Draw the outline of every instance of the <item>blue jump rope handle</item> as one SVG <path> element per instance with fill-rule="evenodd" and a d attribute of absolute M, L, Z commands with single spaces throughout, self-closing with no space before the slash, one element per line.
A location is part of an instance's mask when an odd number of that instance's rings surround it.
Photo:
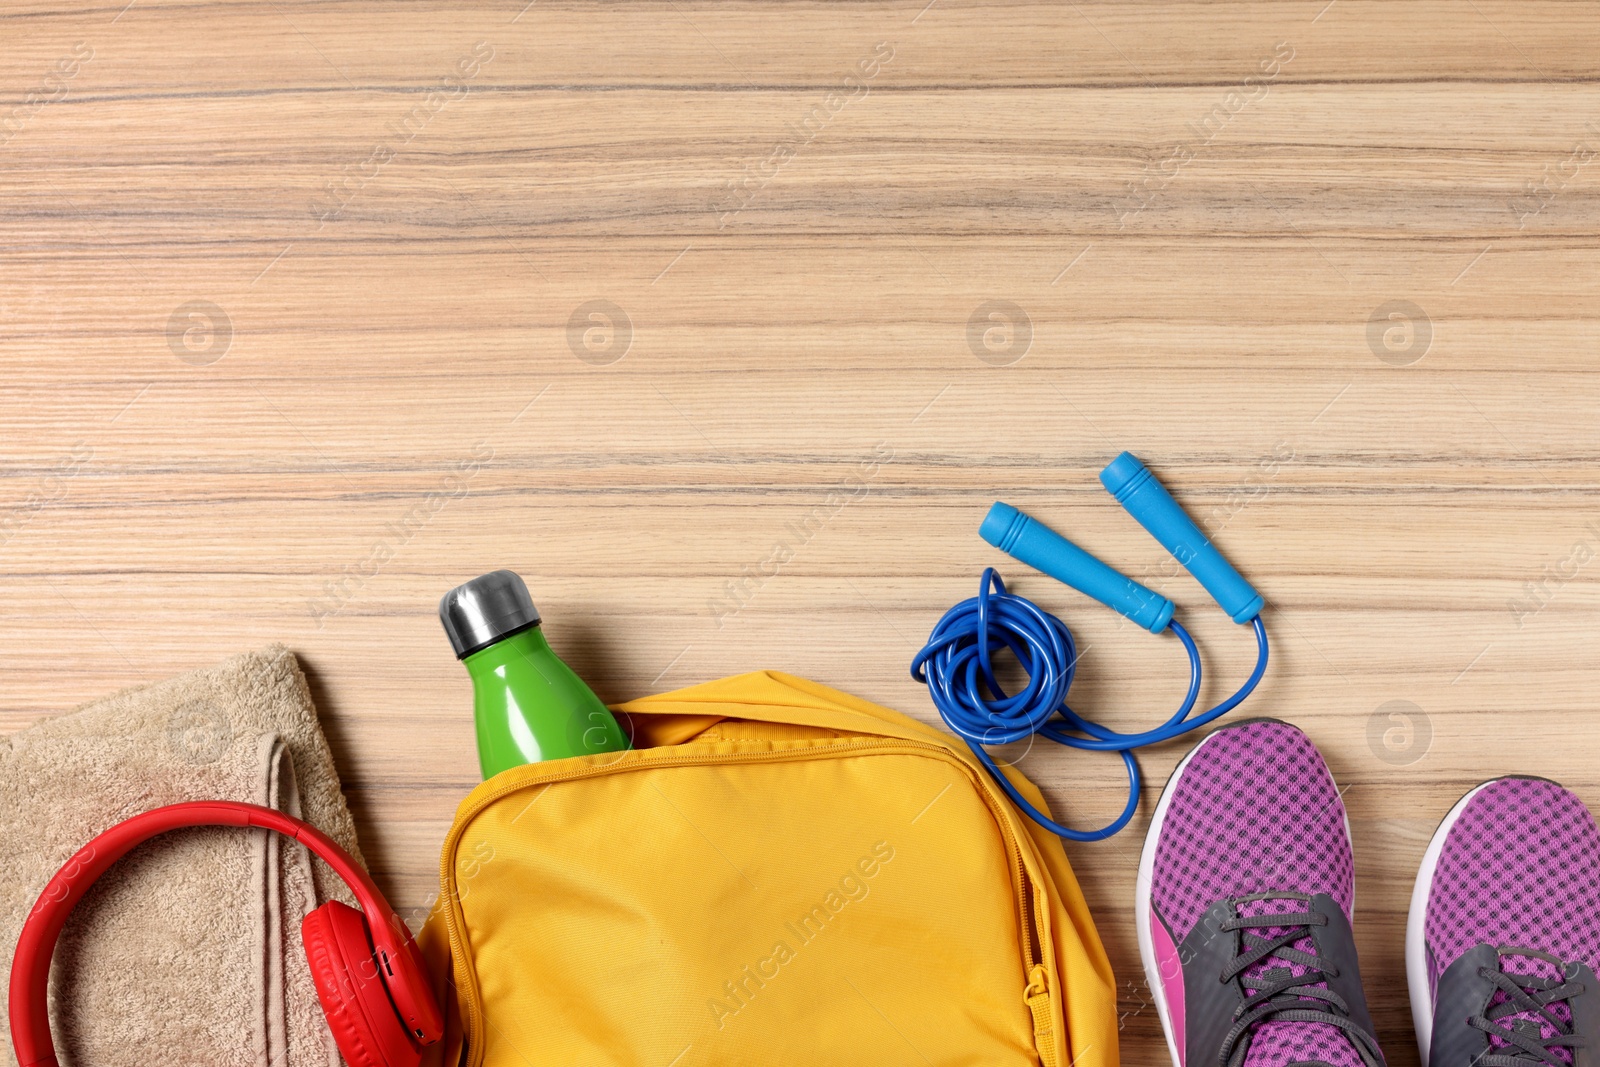
<path fill-rule="evenodd" d="M 1100 473 L 1100 481 L 1122 506 L 1192 574 L 1235 623 L 1246 623 L 1257 617 L 1264 604 L 1263 598 L 1227 561 L 1141 461 L 1128 452 L 1123 452 Z"/>
<path fill-rule="evenodd" d="M 995 502 L 979 529 L 984 540 L 1015 558 L 1112 608 L 1153 633 L 1161 633 L 1168 627 L 1174 612 L 1173 602 L 1118 572 L 1035 519 L 1004 502 Z"/>

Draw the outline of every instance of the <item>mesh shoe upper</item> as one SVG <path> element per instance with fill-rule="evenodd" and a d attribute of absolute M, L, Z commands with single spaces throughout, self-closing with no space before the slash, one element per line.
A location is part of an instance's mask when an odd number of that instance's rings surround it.
<path fill-rule="evenodd" d="M 1600 971 L 1600 830 L 1581 800 L 1558 784 L 1541 779 L 1504 777 L 1486 784 L 1471 798 L 1448 833 L 1430 885 L 1425 934 L 1433 980 L 1468 949 L 1481 944 L 1535 949 Z"/>
<path fill-rule="evenodd" d="M 1485 1067 L 1509 1067 L 1516 1064 L 1573 1064 L 1573 1052 L 1595 1036 L 1576 1032 L 1571 996 L 1584 994 L 1586 982 L 1575 980 L 1575 965 L 1600 970 L 1600 830 L 1581 800 L 1554 782 L 1530 778 L 1505 778 L 1489 782 L 1471 794 L 1445 835 L 1428 889 L 1424 926 L 1428 988 L 1439 1021 L 1474 1028 L 1487 1036 L 1487 1047 L 1475 1059 Z M 1457 961 L 1480 975 L 1475 1004 L 1482 1004 L 1483 989 L 1493 990 L 1485 1007 L 1462 1012 L 1459 977 L 1447 993 L 1440 979 Z"/>
<path fill-rule="evenodd" d="M 1225 728 L 1207 738 L 1186 765 L 1169 802 L 1154 863 L 1151 889 L 1154 905 L 1178 940 L 1186 936 L 1205 909 L 1219 899 L 1247 896 L 1274 890 L 1310 894 L 1324 892 L 1340 903 L 1349 918 L 1353 900 L 1353 862 L 1345 824 L 1345 810 L 1331 775 L 1311 741 L 1300 730 L 1279 721 L 1258 721 Z"/>
<path fill-rule="evenodd" d="M 1311 1023 L 1269 1023 L 1262 1027 L 1253 1040 L 1244 1062 L 1244 1067 L 1275 1067 L 1279 1065 L 1311 1063 L 1328 1064 L 1332 1067 L 1357 1067 L 1361 1062 L 1348 1040 L 1338 1029 L 1323 1024 Z"/>

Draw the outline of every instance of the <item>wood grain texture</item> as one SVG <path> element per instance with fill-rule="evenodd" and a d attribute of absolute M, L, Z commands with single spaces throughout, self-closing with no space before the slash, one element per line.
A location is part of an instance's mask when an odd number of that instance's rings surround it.
<path fill-rule="evenodd" d="M 1595 279 L 1600 260 L 1600 18 L 1592 5 L 1545 0 L 970 3 L 623 2 L 120 2 L 93 7 L 20 0 L 0 9 L 0 418 L 0 591 L 6 598 L 0 730 L 278 639 L 307 665 L 376 876 L 403 909 L 426 906 L 452 807 L 475 781 L 468 685 L 433 617 L 443 589 L 499 565 L 526 576 L 559 652 L 612 701 L 764 666 L 801 673 L 933 721 L 905 667 L 935 619 L 999 559 L 974 533 L 988 502 L 1004 496 L 1177 599 L 1206 650 L 1212 698 L 1248 669 L 1249 644 L 1099 489 L 1095 472 L 1124 446 L 1146 458 L 1272 602 L 1273 666 L 1250 711 L 1293 719 L 1320 745 L 1346 791 L 1356 839 L 1362 966 L 1391 1064 L 1414 1064 L 1400 944 L 1407 893 L 1427 836 L 1461 791 L 1498 772 L 1545 773 L 1600 805 L 1594 701 L 1600 498 Z M 1088 648 L 1073 702 L 1122 727 L 1154 720 L 1178 694 L 1178 654 L 1013 564 L 1013 585 L 1064 615 Z M 1070 850 L 1123 984 L 1125 1063 L 1166 1062 L 1136 957 L 1129 901 L 1148 805 L 1185 745 L 1149 752 L 1146 810 L 1122 839 Z M 1112 760 L 1036 750 L 1023 763 L 1066 817 L 1085 824 L 1115 812 L 1121 772 Z M 819 507 L 817 531 L 734 612 L 725 590 Z M 1021 320 L 974 346 L 968 320 L 990 300 Z M 573 314 L 598 299 L 627 317 L 587 339 Z M 875 455 L 882 461 L 843 508 L 825 505 Z M 1383 745 L 1395 712 L 1415 726 L 1410 749 Z M 1368 321 L 1398 300 L 1413 322 Z"/>

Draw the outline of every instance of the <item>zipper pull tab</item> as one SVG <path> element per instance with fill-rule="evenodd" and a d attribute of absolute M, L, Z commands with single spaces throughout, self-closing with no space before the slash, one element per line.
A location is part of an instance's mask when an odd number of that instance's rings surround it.
<path fill-rule="evenodd" d="M 1049 978 L 1047 968 L 1042 964 L 1033 964 L 1029 972 L 1029 980 L 1024 992 L 1025 1000 L 1030 1002 L 1049 993 Z"/>
<path fill-rule="evenodd" d="M 1028 982 L 1024 991 L 1024 998 L 1033 1018 L 1036 1049 L 1044 1067 L 1056 1067 L 1058 1062 L 1051 1008 L 1051 994 L 1049 972 L 1043 964 L 1035 964 L 1029 969 Z"/>

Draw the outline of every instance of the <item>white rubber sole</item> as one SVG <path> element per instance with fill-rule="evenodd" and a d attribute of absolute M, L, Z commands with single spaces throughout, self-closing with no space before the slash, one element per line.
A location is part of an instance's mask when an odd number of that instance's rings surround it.
<path fill-rule="evenodd" d="M 1177 765 L 1158 799 L 1141 853 L 1136 879 L 1135 910 L 1137 940 L 1147 985 L 1157 1009 L 1174 1067 L 1179 1067 L 1182 1063 L 1172 1026 L 1151 933 L 1151 892 L 1154 859 L 1161 829 L 1175 786 L 1190 760 L 1214 735 L 1201 740 Z"/>
<path fill-rule="evenodd" d="M 1245 725 L 1241 723 L 1214 732 L 1197 743 L 1175 768 L 1158 800 L 1141 853 L 1135 889 L 1135 915 L 1138 944 L 1147 984 L 1158 1013 L 1174 1067 L 1181 1067 L 1183 1061 L 1177 1046 L 1152 938 L 1151 925 L 1151 891 L 1154 861 L 1160 834 L 1168 807 L 1176 785 L 1190 761 L 1202 747 L 1225 730 Z M 1352 841 L 1348 816 L 1345 811 L 1344 820 L 1347 841 Z M 1354 893 L 1352 889 L 1352 922 L 1354 909 Z"/>
<path fill-rule="evenodd" d="M 1448 834 L 1472 798 L 1495 780 L 1481 784 L 1468 792 L 1450 809 L 1431 839 L 1425 853 L 1414 885 L 1408 912 L 1405 940 L 1406 969 L 1414 1027 L 1422 1065 L 1428 1066 L 1433 1022 L 1433 1006 L 1429 980 L 1425 936 L 1425 922 L 1432 880 Z"/>

